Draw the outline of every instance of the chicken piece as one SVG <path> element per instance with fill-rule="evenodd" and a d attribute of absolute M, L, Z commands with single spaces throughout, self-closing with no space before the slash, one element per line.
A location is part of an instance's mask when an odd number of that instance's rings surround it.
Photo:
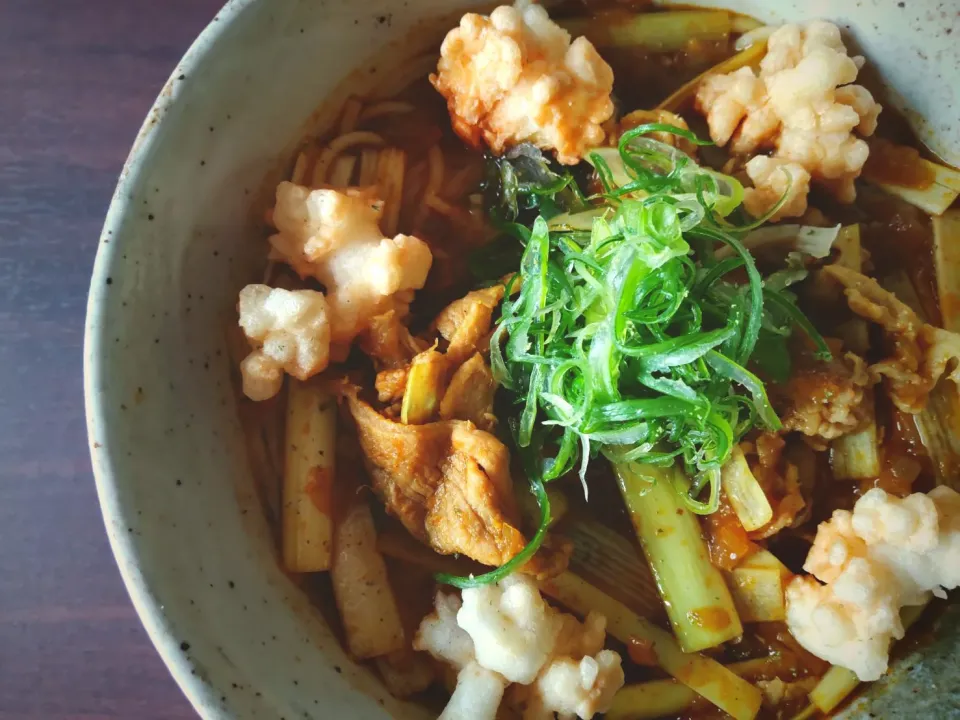
<path fill-rule="evenodd" d="M 499 6 L 487 17 L 472 13 L 464 15 L 458 27 L 450 31 L 442 44 L 437 73 L 430 77 L 431 83 L 446 100 L 454 129 L 467 143 L 477 148 L 483 140 L 498 155 L 518 143 L 529 142 L 542 149 L 555 151 L 559 163 L 576 165 L 588 149 L 601 144 L 605 136 L 601 126 L 614 112 L 612 100 L 613 72 L 589 41 L 581 37 L 571 43 L 570 34 L 551 21 L 543 7 L 528 0 L 517 0 L 514 6 Z"/>
<path fill-rule="evenodd" d="M 281 390 L 284 372 L 304 381 L 325 369 L 329 361 L 330 329 L 327 303 L 321 293 L 310 290 L 289 291 L 264 285 L 248 285 L 240 292 L 238 305 L 239 323 L 249 341 L 255 348 L 241 363 L 244 394 L 252 400 L 261 401 L 273 397 Z"/>
<path fill-rule="evenodd" d="M 525 684 L 533 682 L 553 652 L 557 639 L 564 624 L 561 615 L 546 603 L 533 580 L 525 575 L 513 574 L 496 583 L 463 590 L 462 595 L 463 604 L 457 615 L 457 623 L 472 637 L 478 662 L 485 667 L 498 672 L 510 681 Z"/>
<path fill-rule="evenodd" d="M 440 404 L 440 417 L 444 420 L 469 420 L 482 430 L 492 431 L 496 425 L 496 418 L 493 412 L 493 404 L 496 387 L 491 371 L 481 355 L 477 353 L 461 365 L 452 376 Z"/>
<path fill-rule="evenodd" d="M 433 547 L 442 554 L 461 553 L 487 565 L 499 566 L 511 559 L 526 545 L 525 540 L 512 519 L 517 515 L 514 507 L 509 470 L 509 455 L 503 444 L 492 435 L 460 421 L 448 421 L 455 424 L 450 437 L 452 452 L 441 466 L 445 481 L 437 487 L 424 523 Z M 524 569 L 535 572 L 540 563 L 534 562 Z"/>
<path fill-rule="evenodd" d="M 828 441 L 856 430 L 869 414 L 869 393 L 864 392 L 873 384 L 862 359 L 853 353 L 847 353 L 842 357 L 826 362 L 816 361 L 801 365 L 796 369 L 784 388 L 787 403 L 780 410 L 784 430 L 797 431 L 809 437 Z"/>
<path fill-rule="evenodd" d="M 375 379 L 375 386 L 378 396 L 378 401 L 387 405 L 402 401 L 405 390 L 409 371 L 406 367 L 389 370 L 384 370 L 378 373 Z"/>
<path fill-rule="evenodd" d="M 819 677 L 807 677 L 802 679 L 786 682 L 779 678 L 775 678 L 771 680 L 759 680 L 754 683 L 763 693 L 763 707 L 771 711 L 777 718 L 777 711 L 782 709 L 785 704 L 799 701 L 803 702 L 810 693 L 817 685 L 819 681 Z"/>
<path fill-rule="evenodd" d="M 902 335 L 913 338 L 924 324 L 915 311 L 900 300 L 892 293 L 883 289 L 877 281 L 853 270 L 833 263 L 824 268 L 824 272 L 842 285 L 851 309 L 859 315 L 881 326 L 884 330 L 892 335 Z"/>
<path fill-rule="evenodd" d="M 956 383 L 960 383 L 960 335 L 924 323 L 912 309 L 883 288 L 874 280 L 852 270 L 836 265 L 828 265 L 823 272 L 843 285 L 849 306 L 857 314 L 882 326 L 894 349 L 892 356 L 870 366 L 868 370 L 875 382 L 884 377 L 890 398 L 899 410 L 912 414 L 920 412 L 925 406 L 930 392 L 952 364 L 947 376 Z"/>
<path fill-rule="evenodd" d="M 487 350 L 487 344 L 483 342 L 491 330 L 493 313 L 503 297 L 505 289 L 504 285 L 495 285 L 484 289 L 473 291 L 448 305 L 435 319 L 432 326 L 449 343 L 446 354 L 452 365 L 458 365 L 476 352 L 483 352 Z"/>
<path fill-rule="evenodd" d="M 331 351 L 336 358 L 344 358 L 354 338 L 370 326 L 373 318 L 390 310 L 402 315 L 406 313 L 414 290 L 423 287 L 432 262 L 432 255 L 426 243 L 415 237 L 399 234 L 392 239 L 384 237 L 378 226 L 382 205 L 367 191 L 351 189 L 342 192 L 329 189 L 313 190 L 284 181 L 278 186 L 273 220 L 279 232 L 269 238 L 272 249 L 271 258 L 284 261 L 301 276 L 315 278 L 324 286 L 329 307 Z"/>
<path fill-rule="evenodd" d="M 755 217 L 762 217 L 778 204 L 785 194 L 788 194 L 780 208 L 771 216 L 770 221 L 775 222 L 785 217 L 800 217 L 807 211 L 807 198 L 809 191 L 810 175 L 805 168 L 796 163 L 777 158 L 759 155 L 747 162 L 745 168 L 747 174 L 753 183 L 754 188 L 745 188 L 743 204 L 747 211 Z"/>
<path fill-rule="evenodd" d="M 426 342 L 412 335 L 393 310 L 373 318 L 370 326 L 361 337 L 361 347 L 383 370 L 377 375 L 376 386 L 379 401 L 388 405 L 403 400 L 410 369 L 414 363 L 430 361 L 432 371 L 429 375 L 435 388 L 424 388 L 424 393 L 434 389 L 441 419 L 470 420 L 483 430 L 491 430 L 497 423 L 491 409 L 496 386 L 491 374 L 479 353 L 487 348 L 493 312 L 503 295 L 504 286 L 498 285 L 472 292 L 448 305 L 434 321 L 433 329 L 448 341 L 447 353 L 442 354 L 428 348 Z"/>
<path fill-rule="evenodd" d="M 786 620 L 791 634 L 804 648 L 818 657 L 851 670 L 863 681 L 877 680 L 887 670 L 889 646 L 892 640 L 901 638 L 904 632 L 899 616 L 896 582 L 883 568 L 864 558 L 853 558 L 832 584 L 822 586 L 810 577 L 796 577 L 786 587 Z"/>
<path fill-rule="evenodd" d="M 960 586 L 960 494 L 944 485 L 925 495 L 917 492 L 901 500 L 875 487 L 859 498 L 852 512 L 836 510 L 830 521 L 822 524 L 803 568 L 829 584 L 821 586 L 810 577 L 795 578 L 787 587 L 787 623 L 792 634 L 807 650 L 826 660 L 855 671 L 861 680 L 876 680 L 886 669 L 890 640 L 903 636 L 898 613 L 902 606 L 923 604 L 931 592 L 945 598 L 945 591 Z"/>
<path fill-rule="evenodd" d="M 865 88 L 853 84 L 864 58 L 848 56 L 837 26 L 824 21 L 814 21 L 803 27 L 793 24 L 782 25 L 768 38 L 768 48 L 757 76 L 751 68 L 742 68 L 732 74 L 708 77 L 699 87 L 695 107 L 706 116 L 712 139 L 722 146 L 730 142 L 734 153 L 748 154 L 764 149 L 775 149 L 774 157 L 803 167 L 813 180 L 831 192 L 842 203 L 852 203 L 856 196 L 854 181 L 860 175 L 870 149 L 853 131 L 869 137 L 875 130 L 881 108 Z M 789 200 L 800 208 L 799 193 Z"/>
<path fill-rule="evenodd" d="M 428 344 L 411 335 L 409 330 L 403 323 L 395 310 L 391 310 L 383 314 L 375 316 L 371 319 L 369 326 L 360 337 L 360 346 L 367 355 L 374 359 L 379 367 L 389 369 L 397 369 L 405 367 L 416 355 L 426 349 Z"/>
<path fill-rule="evenodd" d="M 517 525 L 509 468 L 509 452 L 499 440 L 466 421 L 447 421 L 413 425 L 404 425 L 385 418 L 356 396 L 356 389 L 350 389 L 345 396 L 357 426 L 358 437 L 375 490 L 391 513 L 397 516 L 410 532 L 442 554 L 460 553 L 487 565 L 500 566 L 512 558 L 527 544 Z"/>
<path fill-rule="evenodd" d="M 631 112 L 621 118 L 617 126 L 617 132 L 611 134 L 609 141 L 615 146 L 624 132 L 645 124 L 656 123 L 670 125 L 685 130 L 690 130 L 687 122 L 680 116 L 668 111 L 659 109 L 651 110 L 640 109 Z M 689 140 L 678 135 L 668 132 L 657 131 L 646 136 L 676 148 L 692 157 L 696 157 L 697 151 L 697 146 Z"/>

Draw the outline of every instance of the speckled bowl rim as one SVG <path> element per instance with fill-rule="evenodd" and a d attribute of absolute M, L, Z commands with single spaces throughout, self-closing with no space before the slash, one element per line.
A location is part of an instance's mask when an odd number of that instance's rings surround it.
<path fill-rule="evenodd" d="M 86 422 L 95 483 L 109 542 L 125 586 L 141 623 L 172 676 L 197 713 L 205 719 L 232 720 L 232 714 L 225 708 L 208 701 L 220 694 L 218 686 L 194 671 L 175 634 L 173 624 L 157 597 L 158 588 L 151 587 L 140 566 L 140 555 L 133 535 L 122 531 L 134 520 L 132 511 L 120 498 L 121 487 L 108 444 L 108 398 L 97 392 L 95 382 L 100 373 L 107 341 L 107 330 L 103 322 L 108 305 L 101 290 L 109 281 L 108 276 L 120 247 L 109 240 L 118 234 L 125 219 L 134 212 L 129 193 L 142 178 L 149 158 L 158 139 L 158 130 L 165 115 L 183 102 L 178 86 L 183 76 L 189 84 L 194 69 L 203 63 L 220 38 L 229 31 L 233 21 L 247 9 L 261 0 L 228 0 L 202 31 L 173 70 L 147 115 L 125 162 L 105 219 L 93 269 L 85 320 L 83 376 Z"/>
<path fill-rule="evenodd" d="M 201 63 L 223 33 L 227 32 L 231 21 L 257 0 L 228 0 L 205 27 L 173 70 L 143 122 L 125 162 L 105 219 L 94 264 L 86 312 L 84 335 L 83 381 L 88 439 L 96 488 L 109 543 L 125 586 L 141 623 L 176 683 L 201 717 L 229 720 L 230 714 L 223 709 L 213 708 L 204 700 L 217 690 L 213 684 L 193 672 L 176 639 L 171 624 L 140 569 L 133 536 L 118 529 L 127 526 L 128 514 L 118 496 L 118 486 L 106 441 L 106 399 L 95 390 L 94 382 L 97 375 L 106 333 L 102 321 L 105 310 L 104 298 L 96 289 L 104 286 L 117 247 L 108 240 L 121 225 L 124 217 L 130 210 L 129 192 L 144 170 L 143 163 L 150 154 L 162 116 L 179 103 L 179 94 L 172 90 L 174 82 L 182 76 L 191 77 L 193 68 Z"/>

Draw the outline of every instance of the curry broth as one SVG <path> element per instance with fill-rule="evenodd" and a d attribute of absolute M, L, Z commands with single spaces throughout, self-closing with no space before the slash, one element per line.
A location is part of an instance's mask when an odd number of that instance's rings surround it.
<path fill-rule="evenodd" d="M 404 210 L 399 223 L 400 232 L 417 232 L 433 251 L 434 263 L 425 289 L 419 292 L 411 308 L 411 330 L 415 333 L 426 328 L 438 311 L 478 283 L 471 271 L 471 254 L 496 238 L 484 220 L 482 206 L 475 201 L 482 191 L 484 154 L 466 147 L 452 131 L 444 101 L 423 78 L 396 98 L 415 107 L 411 113 L 374 118 L 363 127 L 381 135 L 390 145 L 406 151 L 412 163 L 406 181 L 414 186 L 423 183 L 426 170 L 424 154 L 435 143 L 442 147 L 452 188 L 440 193 L 451 201 L 469 198 L 451 214 L 433 212 L 415 217 L 416 208 Z M 906 271 L 931 322 L 940 322 L 929 218 L 920 210 L 860 184 L 856 204 L 843 207 L 817 191 L 811 193 L 811 206 L 821 211 L 825 223 L 861 223 L 863 242 L 877 277 Z M 617 111 L 622 114 L 635 109 L 651 108 L 690 79 L 733 54 L 735 35 L 723 41 L 690 44 L 683 52 L 655 53 L 628 49 L 600 50 L 614 70 Z M 570 510 L 556 527 L 561 535 L 565 526 L 589 518 L 617 531 L 643 556 L 609 464 L 596 462 L 589 467 L 589 498 L 585 498 L 576 474 L 554 481 L 570 501 Z M 817 524 L 837 508 L 849 508 L 864 489 L 859 484 L 832 481 L 824 452 L 818 455 L 818 482 L 812 494 L 813 512 L 806 524 L 795 531 L 785 530 L 767 543 L 794 572 L 799 572 Z M 783 679 L 803 679 L 824 671 L 824 663 L 801 649 L 780 624 L 747 627 L 743 639 L 708 652 L 724 664 L 764 656 L 772 652 L 789 653 L 795 660 Z M 430 611 L 435 586 L 432 573 L 415 565 L 388 557 L 389 578 L 400 603 L 405 629 L 412 636 L 420 619 Z M 927 489 L 933 485 L 933 470 L 914 429 L 886 400 L 878 401 L 878 416 L 890 457 L 911 457 L 922 467 L 907 489 Z M 555 14 L 558 19 L 582 14 L 584 5 L 592 12 L 613 17 L 651 10 L 646 2 L 603 1 L 559 4 Z M 667 677 L 661 670 L 648 666 L 643 647 L 629 647 L 608 637 L 608 645 L 622 654 L 627 683 Z M 327 575 L 317 574 L 300 583 L 342 640 L 343 633 Z M 367 492 L 368 482 L 355 449 L 338 466 L 338 487 L 343 487 L 346 473 L 352 492 Z M 880 117 L 878 136 L 915 144 L 902 119 L 886 107 Z M 354 350 L 345 368 L 364 389 L 373 386 L 373 366 L 363 354 Z M 682 718 L 722 717 L 721 711 L 699 698 Z M 374 503 L 379 530 L 404 533 L 403 527 Z M 417 699 L 438 712 L 445 700 L 442 688 L 435 687 Z M 803 308 L 827 327 L 836 322 L 812 304 Z M 705 123 L 688 108 L 681 113 L 702 136 Z M 805 695 L 779 709 L 802 710 Z M 515 463 L 512 471 L 516 486 L 522 486 L 523 472 Z M 347 435 L 352 424 L 348 413 L 342 412 Z M 720 163 L 727 154 L 714 152 L 712 163 Z M 498 433 L 507 441 L 508 428 L 501 426 Z M 894 172 L 901 159 L 889 160 Z M 529 534 L 535 529 L 528 524 L 522 529 Z M 775 717 L 764 709 L 759 717 Z"/>

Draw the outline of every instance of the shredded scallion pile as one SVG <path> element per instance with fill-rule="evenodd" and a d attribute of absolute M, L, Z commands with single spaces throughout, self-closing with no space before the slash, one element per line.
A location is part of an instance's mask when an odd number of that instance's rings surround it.
<path fill-rule="evenodd" d="M 571 174 L 557 174 L 532 147 L 496 161 L 500 176 L 494 184 L 493 218 L 524 245 L 518 271 L 509 279 L 500 321 L 491 340 L 491 365 L 495 379 L 516 399 L 516 412 L 508 421 L 541 506 L 541 530 L 522 558 L 478 578 L 441 578 L 463 587 L 498 580 L 533 555 L 550 518 L 542 485 L 577 468 L 586 493 L 587 464 L 601 453 L 616 463 L 682 464 L 690 486 L 679 490 L 686 506 L 695 513 L 708 514 L 718 509 L 720 470 L 737 442 L 754 426 L 774 430 L 781 426 L 756 371 L 777 381 L 789 375 L 787 340 L 796 325 L 808 334 L 823 358 L 830 354 L 821 336 L 798 308 L 788 286 L 804 273 L 793 267 L 764 280 L 741 240 L 768 219 L 751 220 L 739 208 L 744 191 L 737 179 L 698 165 L 688 154 L 646 135 L 665 131 L 704 145 L 694 134 L 668 125 L 650 124 L 625 132 L 616 148 L 597 149 L 588 157 L 601 187 L 587 198 Z"/>

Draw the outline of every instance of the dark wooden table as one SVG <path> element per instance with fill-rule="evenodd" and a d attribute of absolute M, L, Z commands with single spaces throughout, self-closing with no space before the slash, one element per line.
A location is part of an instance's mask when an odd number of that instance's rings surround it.
<path fill-rule="evenodd" d="M 178 59 L 223 2 L 219 0 L 0 0 L 0 720 L 75 719 L 165 720 L 196 717 L 152 647 L 131 606 L 107 543 L 91 474 L 85 438 L 81 372 L 83 325 L 88 284 L 99 231 L 121 166 L 143 118 Z"/>

